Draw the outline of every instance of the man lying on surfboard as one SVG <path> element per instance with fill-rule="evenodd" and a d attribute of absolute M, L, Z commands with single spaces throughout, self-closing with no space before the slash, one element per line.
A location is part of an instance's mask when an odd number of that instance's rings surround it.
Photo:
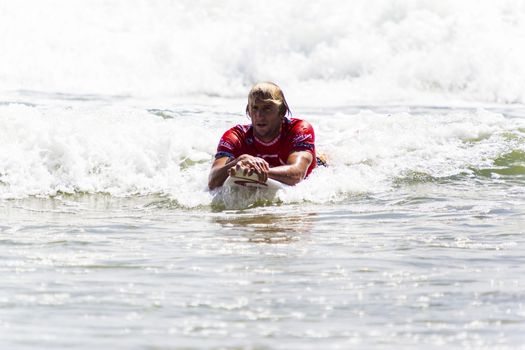
<path fill-rule="evenodd" d="M 288 185 L 295 185 L 308 176 L 317 164 L 314 130 L 308 122 L 293 118 L 286 118 L 291 113 L 281 88 L 272 82 L 265 82 L 254 85 L 249 93 L 246 111 L 251 120 L 251 125 L 237 125 L 225 132 L 219 143 L 209 176 L 208 187 L 212 189 L 222 186 L 228 176 L 250 176 L 256 174 L 260 182 L 265 182 L 270 178 Z"/>

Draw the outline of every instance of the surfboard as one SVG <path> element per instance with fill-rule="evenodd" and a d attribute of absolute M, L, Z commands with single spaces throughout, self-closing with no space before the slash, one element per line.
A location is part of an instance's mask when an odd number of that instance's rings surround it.
<path fill-rule="evenodd" d="M 214 196 L 212 200 L 212 206 L 220 210 L 225 209 L 244 209 L 260 205 L 265 205 L 274 201 L 280 190 L 290 187 L 290 186 L 269 178 L 266 182 L 259 181 L 257 175 L 245 176 L 240 174 L 236 176 L 230 176 L 226 179 L 224 184 L 214 192 Z"/>
<path fill-rule="evenodd" d="M 289 186 L 278 181 L 269 178 L 266 182 L 262 182 L 258 180 L 257 176 L 254 174 L 250 176 L 245 176 L 241 175 L 237 176 L 229 176 L 226 180 L 223 186 L 233 188 L 250 188 L 266 190 L 272 191 L 276 191 L 280 189 L 283 189 Z"/>

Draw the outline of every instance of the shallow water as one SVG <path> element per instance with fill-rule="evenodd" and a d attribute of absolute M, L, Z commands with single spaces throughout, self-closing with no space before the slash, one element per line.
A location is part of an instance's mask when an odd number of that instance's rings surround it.
<path fill-rule="evenodd" d="M 357 195 L 335 203 L 276 204 L 244 210 L 213 211 L 208 207 L 185 209 L 162 196 L 118 198 L 105 195 L 62 195 L 52 198 L 28 198 L 1 202 L 1 280 L 0 299 L 2 344 L 7 348 L 87 348 L 136 349 L 227 348 L 235 349 L 388 348 L 441 348 L 512 349 L 523 348 L 525 320 L 525 206 L 523 180 L 498 184 L 485 180 L 406 183 L 379 195 Z"/>

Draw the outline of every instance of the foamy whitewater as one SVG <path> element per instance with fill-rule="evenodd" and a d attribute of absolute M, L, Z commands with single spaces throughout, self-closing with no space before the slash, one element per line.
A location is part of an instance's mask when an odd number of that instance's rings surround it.
<path fill-rule="evenodd" d="M 525 40 L 525 1 L 239 1 L 0 1 L 0 349 L 525 349 Z M 308 120 L 315 128 L 317 150 L 327 155 L 330 167 L 317 168 L 307 180 L 270 196 L 260 191 L 207 190 L 208 173 L 221 134 L 233 125 L 250 123 L 245 113 L 246 95 L 253 82 L 273 80 L 283 88 L 294 117 Z"/>
<path fill-rule="evenodd" d="M 525 98 L 525 45 L 525 3 L 519 0 L 445 1 L 318 1 L 314 2 L 286 1 L 246 2 L 235 0 L 217 2 L 204 0 L 154 1 L 22 1 L 0 3 L 0 90 L 16 92 L 20 90 L 122 96 L 143 96 L 154 98 L 195 95 L 244 98 L 247 88 L 255 81 L 270 80 L 279 82 L 291 98 L 301 104 L 344 104 L 364 101 L 375 104 L 386 101 L 420 101 L 441 102 L 455 99 L 504 103 L 523 103 Z"/>
<path fill-rule="evenodd" d="M 56 196 L 60 194 L 99 193 L 116 196 L 155 195 L 165 196 L 186 209 L 210 205 L 213 195 L 207 188 L 207 175 L 220 137 L 227 128 L 238 123 L 248 123 L 246 117 L 217 107 L 195 107 L 191 110 L 148 110 L 118 107 L 45 107 L 10 104 L 0 106 L 3 147 L 0 152 L 0 199 L 12 199 L 33 196 Z M 316 126 L 318 149 L 328 155 L 331 167 L 317 169 L 308 181 L 279 193 L 278 198 L 285 202 L 340 202 L 355 194 L 388 192 L 397 182 L 415 179 L 445 179 L 455 176 L 466 179 L 479 175 L 486 180 L 498 180 L 500 173 L 523 177 L 524 138 L 525 122 L 522 114 L 517 118 L 505 118 L 502 114 L 482 109 L 473 109 L 413 112 L 392 108 L 392 113 L 381 113 L 370 110 L 346 111 L 340 107 L 337 112 L 305 111 L 300 115 Z M 498 162 L 506 158 L 501 170 Z"/>

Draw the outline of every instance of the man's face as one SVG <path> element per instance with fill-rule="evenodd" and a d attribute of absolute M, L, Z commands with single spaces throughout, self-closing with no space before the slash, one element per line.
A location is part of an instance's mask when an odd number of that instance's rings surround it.
<path fill-rule="evenodd" d="M 260 139 L 264 141 L 271 141 L 279 134 L 282 121 L 278 106 L 271 102 L 266 102 L 259 99 L 255 99 L 250 102 L 248 110 L 251 120 L 255 135 Z"/>

